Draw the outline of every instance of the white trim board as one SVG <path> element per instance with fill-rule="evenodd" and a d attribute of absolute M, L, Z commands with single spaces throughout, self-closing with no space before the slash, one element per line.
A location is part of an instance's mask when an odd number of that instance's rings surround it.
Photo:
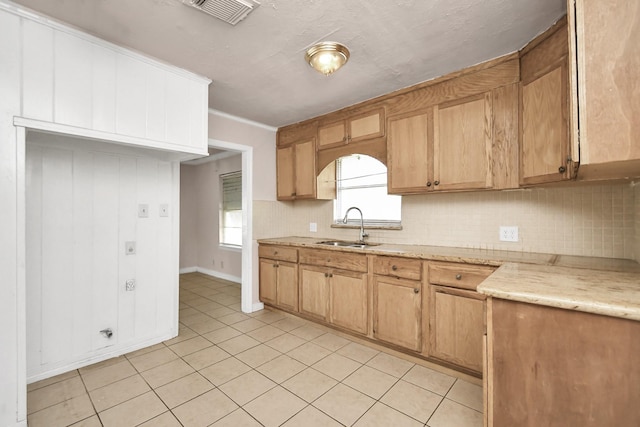
<path fill-rule="evenodd" d="M 245 145 L 214 139 L 209 139 L 208 142 L 209 147 L 238 152 L 242 152 L 242 254 L 241 269 L 242 273 L 241 284 L 241 310 L 246 313 L 250 313 L 262 309 L 263 305 L 258 300 L 256 295 L 254 295 L 253 276 L 253 225 L 252 221 L 253 215 L 253 147 Z"/>
<path fill-rule="evenodd" d="M 195 271 L 206 275 L 224 280 L 236 283 L 242 285 L 242 278 L 212 270 L 199 267 L 195 267 Z"/>
<path fill-rule="evenodd" d="M 278 128 L 258 122 L 254 121 L 227 113 L 214 109 L 210 108 L 208 110 L 209 114 L 210 114 L 225 118 L 241 123 L 264 129 L 270 131 L 274 131 L 274 132 L 278 130 Z"/>

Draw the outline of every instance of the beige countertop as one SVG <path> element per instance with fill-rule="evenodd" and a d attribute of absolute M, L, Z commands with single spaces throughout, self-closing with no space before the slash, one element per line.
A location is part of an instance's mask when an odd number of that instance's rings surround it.
<path fill-rule="evenodd" d="M 640 321 L 640 265 L 633 260 L 574 256 L 463 248 L 414 245 L 382 244 L 363 249 L 325 246 L 317 244 L 323 238 L 295 237 L 260 239 L 258 243 L 353 252 L 377 255 L 393 255 L 428 260 L 488 265 L 500 267 L 478 286 L 478 291 L 487 295 L 499 298 L 631 319 Z"/>

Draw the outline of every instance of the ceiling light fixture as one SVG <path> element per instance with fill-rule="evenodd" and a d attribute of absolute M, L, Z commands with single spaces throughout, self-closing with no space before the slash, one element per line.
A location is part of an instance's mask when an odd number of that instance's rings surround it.
<path fill-rule="evenodd" d="M 305 59 L 309 64 L 312 67 L 319 72 L 327 76 L 334 72 L 344 65 L 348 61 L 350 54 L 348 48 L 340 43 L 326 41 L 315 44 L 308 49 L 305 54 Z"/>

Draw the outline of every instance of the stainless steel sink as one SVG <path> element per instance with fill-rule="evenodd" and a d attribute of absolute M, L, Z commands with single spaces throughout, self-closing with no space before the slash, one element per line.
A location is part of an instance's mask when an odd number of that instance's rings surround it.
<path fill-rule="evenodd" d="M 377 246 L 379 244 L 371 243 L 365 243 L 365 244 L 358 242 L 354 242 L 335 240 L 329 240 L 325 241 L 316 242 L 316 244 L 331 246 L 338 247 L 344 247 L 364 249 L 371 247 Z"/>

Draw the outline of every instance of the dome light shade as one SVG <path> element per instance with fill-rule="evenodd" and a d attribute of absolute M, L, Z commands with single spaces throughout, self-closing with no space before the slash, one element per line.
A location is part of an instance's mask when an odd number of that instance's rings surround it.
<path fill-rule="evenodd" d="M 309 64 L 312 67 L 321 73 L 327 76 L 333 73 L 345 64 L 349 60 L 350 53 L 346 46 L 339 43 L 326 41 L 318 43 L 310 47 L 305 54 L 305 59 Z"/>

